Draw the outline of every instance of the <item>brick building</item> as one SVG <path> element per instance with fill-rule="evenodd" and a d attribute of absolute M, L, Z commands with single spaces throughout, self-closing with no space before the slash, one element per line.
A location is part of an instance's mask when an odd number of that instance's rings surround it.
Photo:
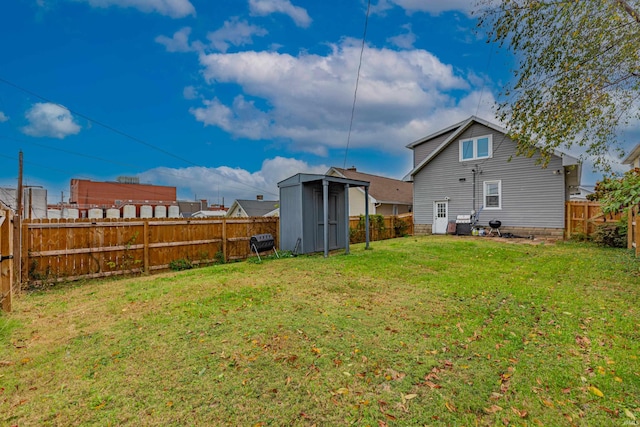
<path fill-rule="evenodd" d="M 78 179 L 71 179 L 69 203 L 75 205 L 79 208 L 88 208 L 92 207 L 101 208 L 119 208 L 125 205 L 172 205 L 176 204 L 176 187 L 162 186 L 147 184 L 140 184 L 137 178 L 131 178 L 121 177 L 115 182 L 95 182 L 90 180 Z"/>

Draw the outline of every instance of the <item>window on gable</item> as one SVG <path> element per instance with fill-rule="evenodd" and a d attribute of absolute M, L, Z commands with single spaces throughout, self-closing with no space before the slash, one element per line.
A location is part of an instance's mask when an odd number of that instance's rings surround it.
<path fill-rule="evenodd" d="M 492 139 L 490 135 L 470 139 L 460 140 L 460 161 L 483 159 L 492 157 Z"/>
<path fill-rule="evenodd" d="M 501 181 L 485 181 L 484 184 L 483 198 L 484 200 L 484 209 L 501 209 Z"/>

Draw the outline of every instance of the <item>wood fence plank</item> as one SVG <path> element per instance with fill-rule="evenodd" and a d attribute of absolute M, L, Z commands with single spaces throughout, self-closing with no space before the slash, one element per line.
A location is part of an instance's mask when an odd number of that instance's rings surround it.
<path fill-rule="evenodd" d="M 145 220 L 143 227 L 143 266 L 144 272 L 148 274 L 150 271 L 150 265 L 149 242 L 149 222 Z"/>
<path fill-rule="evenodd" d="M 19 255 L 14 253 L 14 245 L 13 234 L 14 226 L 12 222 L 12 212 L 9 208 L 0 212 L 0 221 L 2 221 L 0 225 L 0 256 L 2 256 L 2 260 L 0 260 L 0 298 L 2 310 L 6 312 L 11 312 L 14 288 L 13 286 L 14 282 L 14 262 L 10 257 Z"/>

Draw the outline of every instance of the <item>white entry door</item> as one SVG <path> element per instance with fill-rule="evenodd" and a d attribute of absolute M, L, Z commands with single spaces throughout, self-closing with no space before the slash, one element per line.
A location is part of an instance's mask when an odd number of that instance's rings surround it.
<path fill-rule="evenodd" d="M 446 234 L 447 230 L 448 222 L 448 201 L 435 201 L 434 204 L 434 219 L 432 229 L 432 234 Z"/>

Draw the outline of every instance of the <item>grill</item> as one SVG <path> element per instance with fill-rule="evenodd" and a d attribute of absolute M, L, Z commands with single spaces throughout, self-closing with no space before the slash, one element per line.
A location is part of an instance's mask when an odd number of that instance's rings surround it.
<path fill-rule="evenodd" d="M 456 220 L 456 235 L 471 235 L 471 215 L 457 215 Z"/>
<path fill-rule="evenodd" d="M 489 233 L 490 236 L 494 231 L 499 235 L 497 236 L 501 236 L 501 233 L 499 229 L 501 226 L 501 221 L 495 219 L 491 219 L 493 220 L 489 221 L 489 225 L 491 229 Z"/>
<path fill-rule="evenodd" d="M 250 241 L 250 250 L 256 253 L 260 261 L 261 259 L 259 253 L 267 251 L 273 250 L 277 257 L 279 258 L 278 252 L 275 247 L 275 240 L 273 236 L 269 233 L 259 234 L 251 236 Z"/>

